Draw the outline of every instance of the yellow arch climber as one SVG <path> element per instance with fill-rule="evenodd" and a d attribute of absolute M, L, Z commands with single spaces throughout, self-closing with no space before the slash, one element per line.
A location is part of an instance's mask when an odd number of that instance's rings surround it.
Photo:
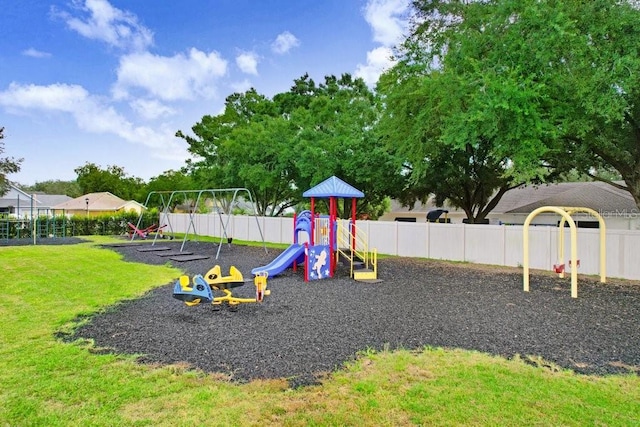
<path fill-rule="evenodd" d="M 577 254 L 577 232 L 575 222 L 571 216 L 573 213 L 582 212 L 589 213 L 598 219 L 600 231 L 600 282 L 606 283 L 606 228 L 604 220 L 599 213 L 592 209 L 584 207 L 567 207 L 545 206 L 536 209 L 529 214 L 524 224 L 523 231 L 523 243 L 524 247 L 523 256 L 523 285 L 525 293 L 529 291 L 529 227 L 534 217 L 543 212 L 554 212 L 562 216 L 559 226 L 558 237 L 558 256 L 561 263 L 564 259 L 564 228 L 565 222 L 569 224 L 571 236 L 571 248 L 570 265 L 573 266 L 571 270 L 571 296 L 576 299 L 578 295 L 577 288 L 577 267 L 578 263 Z M 562 271 L 559 276 L 564 278 L 564 272 Z"/>

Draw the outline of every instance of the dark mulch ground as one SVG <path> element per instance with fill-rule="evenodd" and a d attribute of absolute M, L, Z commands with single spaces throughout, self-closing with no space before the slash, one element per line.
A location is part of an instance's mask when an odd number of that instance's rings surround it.
<path fill-rule="evenodd" d="M 284 377 L 294 386 L 315 383 L 320 374 L 338 369 L 361 350 L 391 348 L 417 349 L 426 346 L 469 349 L 510 358 L 515 355 L 540 357 L 548 362 L 586 374 L 640 373 L 640 287 L 637 283 L 620 281 L 605 285 L 589 279 L 579 281 L 579 299 L 570 298 L 570 281 L 551 275 L 531 275 L 531 293 L 522 292 L 522 272 L 516 269 L 485 268 L 414 259 L 390 258 L 379 261 L 379 276 L 385 281 L 378 284 L 359 283 L 349 279 L 347 269 L 342 267 L 334 279 L 305 283 L 301 272 L 290 271 L 268 280 L 272 294 L 261 304 L 243 304 L 236 313 L 225 308 L 215 312 L 210 304 L 189 307 L 172 297 L 173 283 L 157 288 L 139 299 L 121 303 L 77 330 L 75 338 L 94 338 L 97 347 L 106 347 L 118 352 L 143 355 L 141 361 L 159 363 L 185 362 L 205 371 L 229 374 L 235 380 Z M 272 249 L 266 255 L 263 248 L 223 245 L 219 260 L 215 260 L 216 246 L 208 243 L 188 242 L 185 250 L 212 255 L 209 259 L 175 264 L 190 274 L 203 274 L 218 262 L 225 274 L 233 264 L 249 279 L 251 269 L 269 263 L 280 252 Z M 124 254 L 126 260 L 163 265 L 168 259 L 151 252 L 139 252 L 135 246 L 110 248 Z M 253 297 L 254 287 L 250 283 L 236 290 L 235 294 Z M 162 242 L 157 245 L 179 248 L 180 242 Z"/>
<path fill-rule="evenodd" d="M 77 237 L 56 237 L 52 238 L 37 238 L 35 245 L 65 245 L 82 243 L 88 241 Z M 0 238 L 0 246 L 22 246 L 33 245 L 34 243 L 32 238 L 22 238 L 4 239 Z"/>

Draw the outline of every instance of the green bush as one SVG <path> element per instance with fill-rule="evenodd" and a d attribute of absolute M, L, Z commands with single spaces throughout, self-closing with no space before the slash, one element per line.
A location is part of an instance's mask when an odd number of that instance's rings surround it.
<path fill-rule="evenodd" d="M 69 221 L 72 223 L 73 235 L 119 235 L 128 234 L 130 229 L 127 223 L 138 224 L 139 214 L 132 212 L 124 212 L 115 214 L 108 214 L 97 216 L 88 217 L 81 215 L 73 215 Z M 158 223 L 158 211 L 154 209 L 144 212 L 138 226 L 138 228 L 144 228 Z"/>
<path fill-rule="evenodd" d="M 18 219 L 0 218 L 0 239 L 32 238 L 35 230 L 36 236 L 40 238 L 53 237 L 68 237 L 82 235 L 120 235 L 129 234 L 130 228 L 127 223 L 138 224 L 139 214 L 132 212 L 119 212 L 119 213 L 96 216 L 75 215 L 69 218 L 65 216 L 56 216 L 52 217 L 42 216 L 38 217 L 35 224 L 29 219 Z M 138 228 L 144 228 L 158 223 L 159 214 L 157 209 L 151 209 L 143 214 Z"/>

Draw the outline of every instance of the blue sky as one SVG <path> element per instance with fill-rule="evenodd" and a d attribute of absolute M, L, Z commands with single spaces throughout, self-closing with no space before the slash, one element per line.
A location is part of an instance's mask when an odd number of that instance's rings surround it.
<path fill-rule="evenodd" d="M 104 168 L 110 165 L 123 167 L 126 173 L 146 180 L 170 169 L 179 169 L 188 157 L 186 142 L 174 136 L 177 129 L 189 134 L 192 126 L 206 114 L 219 115 L 229 94 L 253 88 L 270 97 L 291 87 L 294 79 L 307 73 L 319 83 L 326 75 L 348 73 L 361 77 L 372 87 L 382 70 L 390 65 L 391 47 L 401 41 L 406 31 L 409 0 L 188 0 L 174 1 L 146 0 L 22 0 L 5 2 L 0 19 L 0 127 L 5 127 L 4 155 L 24 159 L 19 173 L 9 175 L 9 180 L 28 185 L 47 180 L 74 180 L 74 169 L 90 161 Z"/>

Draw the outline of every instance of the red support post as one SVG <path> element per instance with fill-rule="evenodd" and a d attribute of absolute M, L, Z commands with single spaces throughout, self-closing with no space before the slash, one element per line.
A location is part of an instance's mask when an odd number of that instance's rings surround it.
<path fill-rule="evenodd" d="M 330 197 L 330 203 L 329 226 L 329 238 L 330 260 L 330 277 L 333 277 L 336 267 L 335 253 L 334 248 L 334 244 L 336 237 L 335 227 L 336 223 L 337 212 L 336 205 L 336 201 L 335 197 Z"/>
<path fill-rule="evenodd" d="M 315 230 L 315 198 L 311 196 L 311 234 L 309 237 L 309 241 L 311 245 L 315 244 L 314 238 Z"/>

